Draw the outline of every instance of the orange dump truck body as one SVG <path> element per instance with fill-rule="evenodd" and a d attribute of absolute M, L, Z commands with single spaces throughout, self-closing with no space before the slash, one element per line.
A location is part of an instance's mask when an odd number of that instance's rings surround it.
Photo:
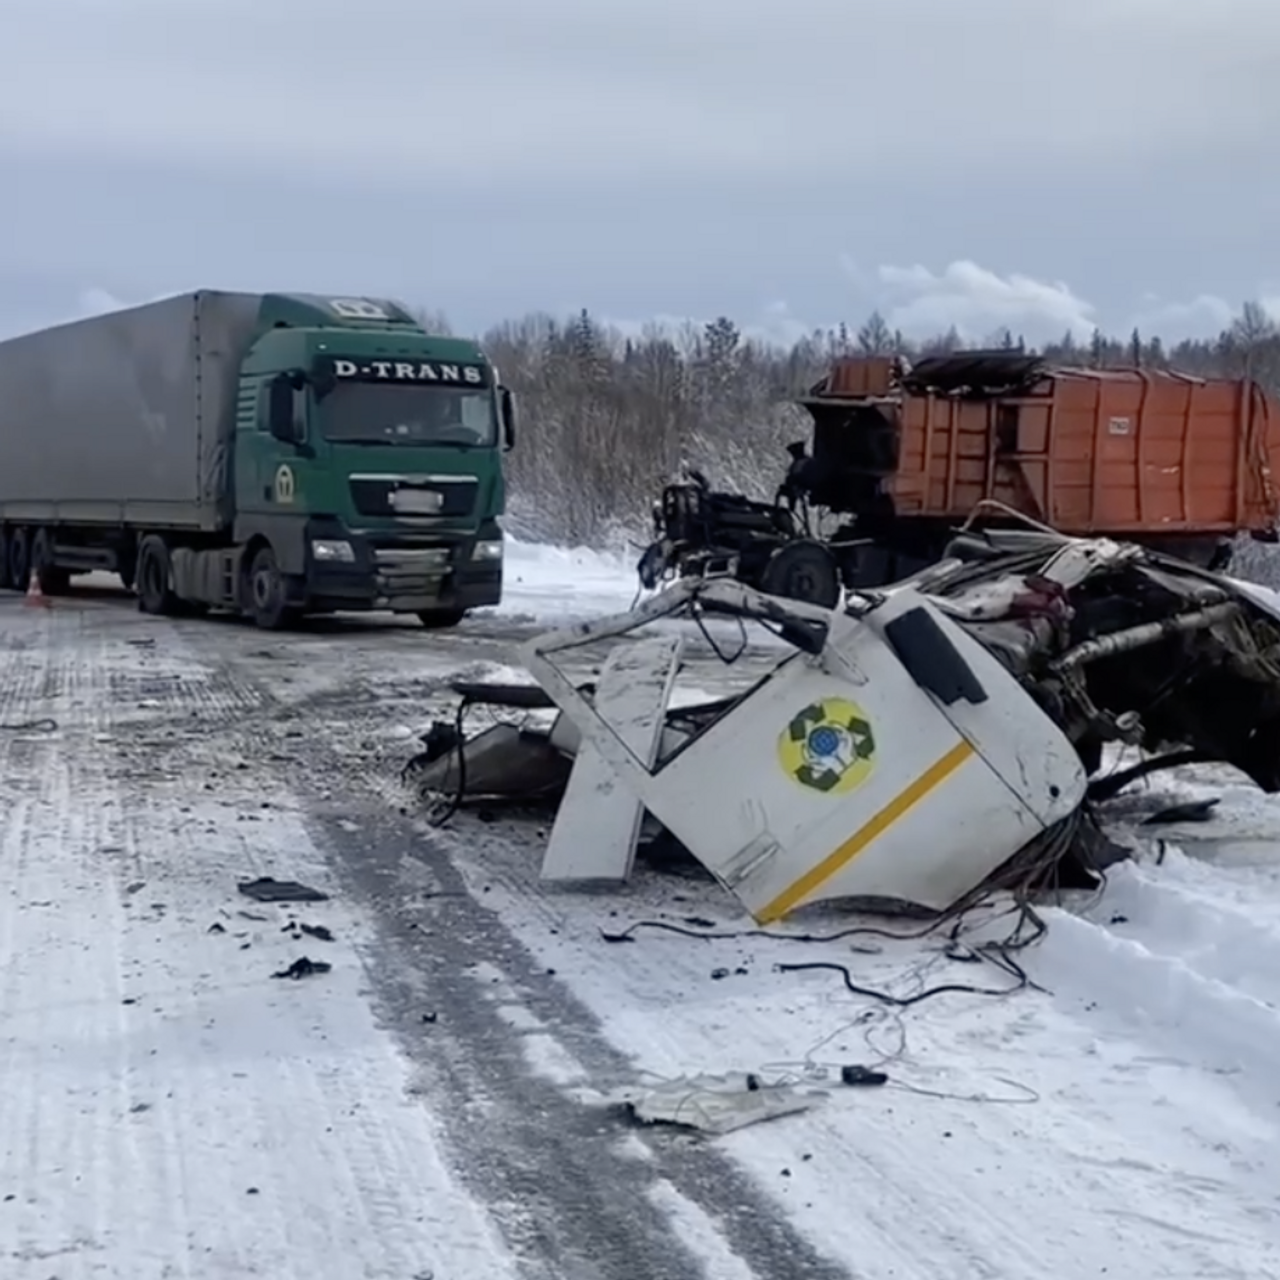
<path fill-rule="evenodd" d="M 995 499 L 1071 536 L 1272 532 L 1280 521 L 1280 403 L 1252 380 L 1206 380 L 1164 371 L 1051 368 L 1033 356 L 1002 353 L 964 353 L 922 361 L 909 370 L 885 358 L 842 359 L 805 401 L 830 442 L 839 422 L 842 434 L 879 421 L 893 428 L 896 464 L 880 470 L 877 488 L 897 519 L 926 518 L 962 522 L 983 499 Z"/>

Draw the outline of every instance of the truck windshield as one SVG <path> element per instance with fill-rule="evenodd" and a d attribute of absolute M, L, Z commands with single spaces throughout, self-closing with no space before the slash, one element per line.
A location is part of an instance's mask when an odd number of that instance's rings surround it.
<path fill-rule="evenodd" d="M 330 442 L 390 445 L 417 445 L 493 446 L 497 440 L 497 424 L 493 394 L 490 390 L 396 385 L 379 385 L 361 382 L 337 386 L 322 402 L 319 413 L 323 435 Z"/>

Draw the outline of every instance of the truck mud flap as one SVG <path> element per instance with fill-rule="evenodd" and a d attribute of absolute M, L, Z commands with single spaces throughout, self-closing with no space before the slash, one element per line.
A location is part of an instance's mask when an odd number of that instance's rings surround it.
<path fill-rule="evenodd" d="M 988 699 L 987 691 L 932 615 L 925 608 L 917 607 L 896 617 L 884 626 L 883 633 L 898 659 L 918 686 L 936 697 L 948 707 L 962 700 L 978 706 Z"/>

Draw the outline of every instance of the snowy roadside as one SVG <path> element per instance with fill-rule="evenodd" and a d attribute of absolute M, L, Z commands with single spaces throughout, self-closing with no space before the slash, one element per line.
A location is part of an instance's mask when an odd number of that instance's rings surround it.
<path fill-rule="evenodd" d="M 1050 911 L 1047 941 L 1024 957 L 1033 980 L 1048 989 L 1007 996 L 942 995 L 902 1010 L 845 992 L 839 974 L 771 972 L 775 963 L 829 961 L 848 966 L 856 982 L 904 998 L 945 982 L 1007 988 L 1007 974 L 946 960 L 939 943 L 857 938 L 826 945 L 751 938 L 715 941 L 641 930 L 631 943 L 606 943 L 600 930 L 620 931 L 638 918 L 684 923 L 690 932 L 729 932 L 750 927 L 715 886 L 646 875 L 618 899 L 537 894 L 525 851 L 494 838 L 463 860 L 473 891 L 598 1016 L 605 1034 L 632 1058 L 639 1081 L 735 1071 L 812 1084 L 829 1095 L 817 1109 L 715 1139 L 770 1192 L 784 1212 L 829 1255 L 855 1263 L 863 1280 L 946 1276 L 1022 1277 L 1051 1261 L 1053 1274 L 1066 1280 L 1107 1274 L 1194 1277 L 1280 1275 L 1280 1158 L 1276 1154 L 1279 1091 L 1271 1066 L 1280 1047 L 1277 1009 L 1210 975 L 1200 953 L 1164 955 L 1124 936 L 1125 922 L 1093 924 L 1065 909 Z M 837 1073 L 847 1063 L 884 1069 L 890 1084 L 879 1089 L 841 1087 Z M 804 925 L 823 934 L 867 922 L 826 913 Z M 1192 908 L 1212 928 L 1215 899 L 1201 892 Z M 1118 893 L 1156 871 L 1135 868 L 1119 878 Z M 561 1085 L 581 1088 L 581 1078 L 566 1072 Z"/>

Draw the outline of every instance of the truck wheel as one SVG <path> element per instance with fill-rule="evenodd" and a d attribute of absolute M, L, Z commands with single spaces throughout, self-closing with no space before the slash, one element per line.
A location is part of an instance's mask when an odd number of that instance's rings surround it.
<path fill-rule="evenodd" d="M 22 528 L 11 529 L 8 540 L 7 558 L 10 581 L 15 590 L 25 590 L 29 581 L 30 569 L 29 542 L 27 531 Z"/>
<path fill-rule="evenodd" d="M 445 629 L 455 627 L 465 618 L 467 610 L 462 609 L 421 610 L 417 616 L 424 627 L 430 629 Z"/>
<path fill-rule="evenodd" d="M 47 529 L 38 529 L 35 534 L 32 543 L 31 557 L 32 565 L 38 577 L 41 590 L 47 595 L 55 595 L 64 593 L 70 585 L 70 575 L 69 571 L 56 565 L 54 561 L 52 537 Z"/>
<path fill-rule="evenodd" d="M 840 574 L 834 558 L 826 547 L 816 542 L 801 540 L 784 545 L 771 556 L 761 576 L 761 590 L 767 594 L 832 609 L 839 603 L 841 591 Z"/>
<path fill-rule="evenodd" d="M 14 587 L 10 572 L 9 561 L 9 530 L 0 528 L 0 590 L 8 590 Z"/>
<path fill-rule="evenodd" d="M 155 535 L 149 535 L 143 539 L 139 549 L 137 567 L 137 590 L 139 611 L 158 616 L 173 616 L 177 611 L 178 602 L 170 587 L 170 560 L 168 548 L 162 538 Z"/>
<path fill-rule="evenodd" d="M 248 612 L 257 627 L 267 630 L 279 630 L 294 624 L 300 615 L 298 611 L 287 606 L 284 577 L 279 570 L 274 552 L 270 546 L 264 546 L 255 554 L 249 571 L 246 594 Z"/>

